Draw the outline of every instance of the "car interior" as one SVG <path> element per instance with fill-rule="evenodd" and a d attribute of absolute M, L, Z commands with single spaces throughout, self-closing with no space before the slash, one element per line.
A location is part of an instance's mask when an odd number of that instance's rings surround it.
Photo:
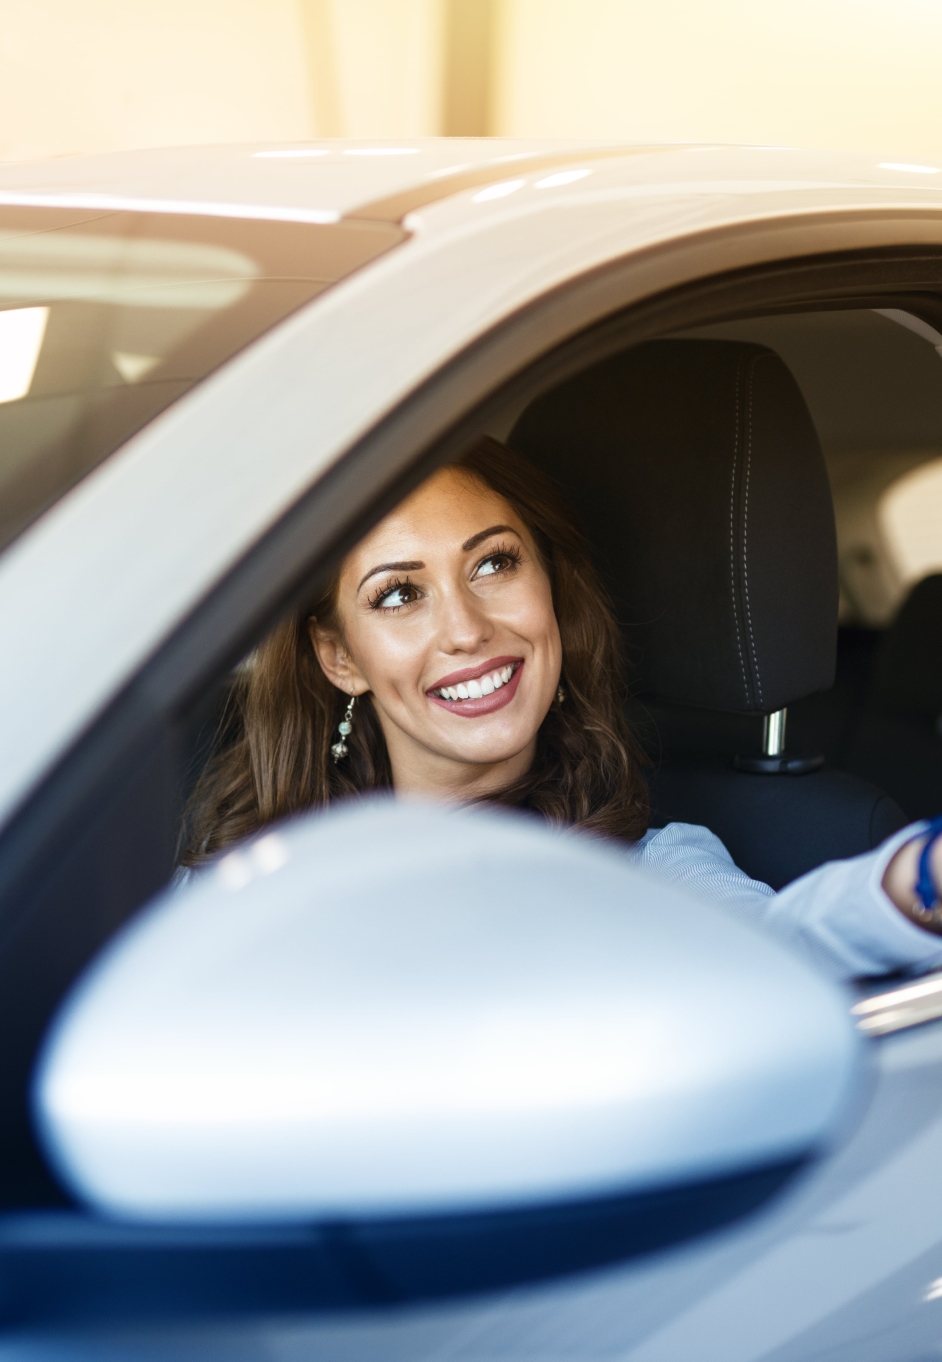
<path fill-rule="evenodd" d="M 777 889 L 826 860 L 866 852 L 906 822 L 937 813 L 942 804 L 942 353 L 942 336 L 907 312 L 858 308 L 778 315 L 699 328 L 647 343 L 590 367 L 530 403 L 494 434 L 507 440 L 560 482 L 582 518 L 621 621 L 633 677 L 630 714 L 652 762 L 653 825 L 679 820 L 710 826 L 746 871 Z M 777 762 L 763 758 L 763 714 L 787 710 L 786 742 Z"/>
<path fill-rule="evenodd" d="M 942 335 L 907 312 L 858 308 L 768 316 L 687 330 L 631 348 L 589 367 L 491 424 L 489 433 L 517 448 L 561 485 L 583 524 L 622 626 L 630 677 L 629 716 L 651 762 L 652 827 L 674 820 L 706 825 L 719 836 L 744 871 L 778 889 L 827 860 L 866 852 L 903 825 L 942 809 Z M 212 747 L 222 710 L 232 718 L 226 683 L 208 720 L 204 709 L 191 726 L 190 787 Z M 781 713 L 781 750 L 769 757 L 764 716 Z"/>
<path fill-rule="evenodd" d="M 909 819 L 933 816 L 942 803 L 942 745 L 938 723 L 942 705 L 942 681 L 938 664 L 942 622 L 939 572 L 942 568 L 942 447 L 941 334 L 906 311 L 861 309 L 782 316 L 701 329 L 696 336 L 762 343 L 777 352 L 796 379 L 820 440 L 829 480 L 837 532 L 840 596 L 836 678 L 834 684 L 790 707 L 789 721 L 797 746 L 822 752 L 829 766 L 869 780 L 890 794 Z"/>

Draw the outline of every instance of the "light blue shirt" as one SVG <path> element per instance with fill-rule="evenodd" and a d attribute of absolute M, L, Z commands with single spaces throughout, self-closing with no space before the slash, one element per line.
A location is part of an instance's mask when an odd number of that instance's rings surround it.
<path fill-rule="evenodd" d="M 673 822 L 662 829 L 650 829 L 631 854 L 640 866 L 707 899 L 718 902 L 762 924 L 807 955 L 833 977 L 840 979 L 879 975 L 898 970 L 920 972 L 942 965 L 942 939 L 916 926 L 900 913 L 881 886 L 886 866 L 899 847 L 926 828 L 924 823 L 914 824 L 891 837 L 875 850 L 853 858 L 824 864 L 775 893 L 768 885 L 750 878 L 736 866 L 722 842 L 705 827 Z"/>

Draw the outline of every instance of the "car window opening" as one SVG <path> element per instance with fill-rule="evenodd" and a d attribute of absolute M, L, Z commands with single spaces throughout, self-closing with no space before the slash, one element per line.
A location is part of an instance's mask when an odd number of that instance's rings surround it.
<path fill-rule="evenodd" d="M 828 468 L 837 527 L 841 593 L 837 670 L 834 686 L 788 706 L 788 744 L 824 755 L 829 766 L 863 777 L 888 792 L 909 817 L 929 816 L 942 804 L 942 685 L 929 678 L 942 676 L 942 666 L 913 657 L 911 614 L 902 608 L 913 592 L 920 637 L 942 637 L 942 616 L 932 624 L 927 612 L 935 575 L 942 567 L 942 360 L 923 322 L 907 327 L 892 310 L 855 309 L 781 315 L 699 328 L 682 336 L 747 341 L 767 346 L 782 358 L 794 376 L 811 413 Z M 683 754 L 709 760 L 760 748 L 761 728 L 753 717 L 656 704 L 642 692 L 629 701 L 635 721 L 652 758 L 659 761 Z M 896 693 L 891 679 L 913 668 L 924 678 L 919 703 Z M 509 411 L 488 430 L 494 438 L 507 441 L 520 412 Z"/>

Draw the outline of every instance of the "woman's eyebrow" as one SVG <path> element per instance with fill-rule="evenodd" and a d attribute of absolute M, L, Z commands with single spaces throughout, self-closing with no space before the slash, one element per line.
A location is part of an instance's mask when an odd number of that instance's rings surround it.
<path fill-rule="evenodd" d="M 358 592 L 369 578 L 380 573 L 390 571 L 415 571 L 424 569 L 425 563 L 417 561 L 405 561 L 401 562 L 392 562 L 376 565 L 367 572 L 358 585 L 357 590 Z"/>
<path fill-rule="evenodd" d="M 500 524 L 488 528 L 478 533 L 470 538 L 462 544 L 462 551 L 467 552 L 471 551 L 488 538 L 498 533 L 520 533 L 511 526 Z"/>

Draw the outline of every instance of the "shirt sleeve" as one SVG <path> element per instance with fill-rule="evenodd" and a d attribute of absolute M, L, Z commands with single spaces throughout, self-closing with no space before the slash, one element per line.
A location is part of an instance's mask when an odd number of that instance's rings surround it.
<path fill-rule="evenodd" d="M 637 858 L 642 866 L 767 926 L 833 977 L 844 980 L 899 971 L 917 973 L 942 965 L 942 938 L 921 929 L 900 913 L 881 886 L 887 864 L 901 846 L 925 829 L 925 823 L 916 823 L 898 832 L 873 851 L 854 858 L 827 863 L 801 877 L 776 894 L 768 885 L 750 878 L 736 866 L 722 842 L 704 827 L 676 823 L 648 833 L 638 845 Z"/>

